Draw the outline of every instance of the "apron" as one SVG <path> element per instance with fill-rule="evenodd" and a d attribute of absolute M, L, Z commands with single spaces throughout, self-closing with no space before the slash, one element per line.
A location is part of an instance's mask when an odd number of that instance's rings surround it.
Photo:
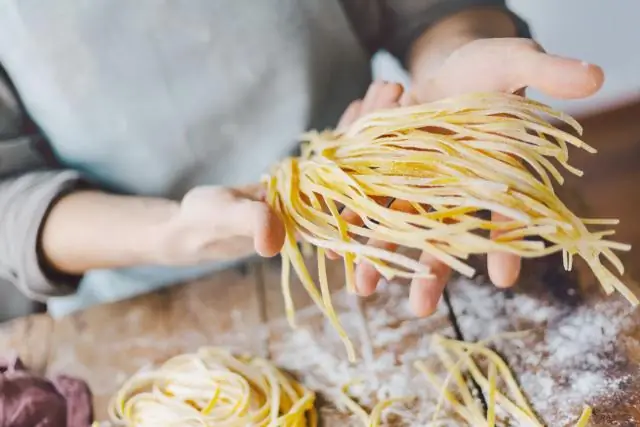
<path fill-rule="evenodd" d="M 350 101 L 363 96 L 371 79 L 370 60 L 356 37 L 338 0 L 135 0 L 0 0 L 0 60 L 16 87 L 30 115 L 46 135 L 60 164 L 81 171 L 89 180 L 110 191 L 178 199 L 196 185 L 241 185 L 257 181 L 275 162 L 295 151 L 299 134 L 311 128 L 322 129 L 333 126 Z M 57 317 L 100 302 L 119 300 L 207 274 L 230 265 L 217 263 L 189 268 L 143 266 L 112 271 L 91 271 L 84 276 L 76 295 L 52 299 L 48 304 L 51 314 Z"/>

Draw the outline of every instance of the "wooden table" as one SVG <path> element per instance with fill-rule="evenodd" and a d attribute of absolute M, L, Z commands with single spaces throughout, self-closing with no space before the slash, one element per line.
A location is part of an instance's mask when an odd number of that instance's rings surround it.
<path fill-rule="evenodd" d="M 326 391 L 355 376 L 372 372 L 380 382 L 378 389 L 393 393 L 405 387 L 421 394 L 417 411 L 429 415 L 437 397 L 409 366 L 412 359 L 427 356 L 432 333 L 451 335 L 458 326 L 465 339 L 477 339 L 512 330 L 531 330 L 530 334 L 496 341 L 497 348 L 507 360 L 539 414 L 549 426 L 570 425 L 586 402 L 595 407 L 593 426 L 640 426 L 640 327 L 640 314 L 618 297 L 605 298 L 590 274 L 579 268 L 572 273 L 564 273 L 557 258 L 527 263 L 522 282 L 515 291 L 500 291 L 482 282 L 456 281 L 450 287 L 453 318 L 444 305 L 430 319 L 414 319 L 408 314 L 403 287 L 388 288 L 360 306 L 341 292 L 335 299 L 364 362 L 354 368 L 346 364 L 343 348 L 317 311 L 303 308 L 299 316 L 300 330 L 293 333 L 284 322 L 277 261 L 254 261 L 243 269 L 225 271 L 211 278 L 171 288 L 123 302 L 99 306 L 56 321 L 45 315 L 36 315 L 0 325 L 0 352 L 17 351 L 29 367 L 44 374 L 63 372 L 87 379 L 94 393 L 97 418 L 104 419 L 108 398 L 123 381 L 139 368 L 205 345 L 219 345 L 268 357 L 299 376 L 312 387 Z M 618 216 L 622 221 L 619 238 L 640 248 L 640 230 L 634 223 L 640 203 L 640 143 L 640 108 L 635 106 L 632 114 L 627 111 L 605 118 L 586 119 L 587 139 L 602 150 L 597 158 L 576 157 L 575 164 L 590 171 L 578 187 L 573 179 L 568 185 L 579 190 L 582 207 L 594 215 Z M 349 425 L 353 420 L 327 403 L 321 403 L 325 425 Z M 640 277 L 638 251 L 623 258 L 630 270 L 626 280 L 640 295 L 640 288 L 633 279 Z M 299 307 L 306 307 L 310 302 L 298 283 L 294 297 Z M 340 266 L 332 269 L 332 285 L 339 289 L 343 282 Z M 621 117 L 626 118 L 624 132 L 619 131 Z"/>

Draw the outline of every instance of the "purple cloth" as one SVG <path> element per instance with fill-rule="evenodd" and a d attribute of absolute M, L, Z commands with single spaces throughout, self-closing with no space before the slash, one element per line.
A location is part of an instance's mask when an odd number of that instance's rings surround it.
<path fill-rule="evenodd" d="M 10 359 L 0 358 L 0 427 L 88 427 L 92 422 L 93 418 L 90 389 L 83 381 L 63 375 L 58 376 L 52 381 L 29 372 L 18 358 L 14 357 Z"/>

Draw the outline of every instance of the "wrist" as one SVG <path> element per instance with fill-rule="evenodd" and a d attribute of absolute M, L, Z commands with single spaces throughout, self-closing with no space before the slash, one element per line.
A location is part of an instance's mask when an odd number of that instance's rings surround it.
<path fill-rule="evenodd" d="M 119 268 L 155 263 L 163 231 L 178 209 L 178 204 L 170 200 L 112 195 L 96 191 L 79 191 L 68 194 L 56 201 L 45 220 L 40 238 L 42 253 L 42 259 L 48 267 L 58 272 L 68 274 L 82 274 L 89 270 Z"/>
<path fill-rule="evenodd" d="M 415 41 L 411 49 L 408 65 L 413 79 L 420 79 L 427 75 L 434 74 L 449 56 L 454 52 L 465 45 L 478 39 L 512 37 L 517 36 L 517 26 L 509 12 L 501 8 L 491 7 L 479 7 L 465 10 L 445 18 L 428 29 Z"/>
<path fill-rule="evenodd" d="M 162 199 L 164 200 L 155 200 L 147 202 L 145 218 L 136 228 L 129 245 L 131 253 L 131 257 L 135 260 L 135 265 L 172 265 L 172 258 L 169 254 L 175 251 L 176 236 L 180 236 L 176 226 L 178 221 L 180 206 L 178 202 Z"/>
<path fill-rule="evenodd" d="M 176 203 L 172 213 L 163 221 L 148 228 L 146 232 L 148 236 L 145 255 L 152 257 L 148 260 L 151 264 L 162 265 L 193 265 L 203 261 L 202 250 L 210 240 L 210 236 L 202 228 L 199 221 L 182 212 L 180 204 Z"/>

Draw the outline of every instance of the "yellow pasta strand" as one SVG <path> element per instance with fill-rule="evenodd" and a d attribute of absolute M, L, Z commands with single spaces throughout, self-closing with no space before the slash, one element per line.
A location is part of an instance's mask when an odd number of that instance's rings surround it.
<path fill-rule="evenodd" d="M 469 343 L 434 335 L 432 346 L 448 374 L 447 379 L 441 383 L 434 373 L 429 370 L 423 361 L 415 362 L 415 367 L 424 374 L 434 388 L 450 405 L 451 409 L 469 425 L 475 427 L 494 427 L 499 422 L 511 425 L 514 421 L 519 425 L 545 427 L 531 408 L 506 364 L 499 355 L 481 343 Z M 471 394 L 468 383 L 464 380 L 454 382 L 454 387 L 450 386 L 449 378 L 457 376 L 463 378 L 463 374 L 469 374 L 487 397 L 487 413 L 486 418 L 477 412 L 479 404 L 475 398 L 471 401 L 464 399 L 461 403 L 456 396 Z M 593 409 L 586 406 L 575 427 L 587 427 Z M 440 401 L 439 401 L 432 425 L 438 421 Z M 485 373 L 479 366 L 480 361 L 488 365 Z M 508 391 L 499 389 L 499 384 L 505 384 Z M 500 409 L 504 417 L 498 417 L 498 409 Z"/>
<path fill-rule="evenodd" d="M 350 397 L 348 391 L 350 386 L 358 381 L 353 381 L 343 386 L 339 397 L 340 402 L 345 405 L 348 409 L 358 417 L 364 427 L 379 427 L 382 422 L 382 414 L 385 409 L 394 404 L 399 403 L 407 403 L 411 401 L 411 398 L 400 398 L 386 399 L 379 402 L 375 405 L 370 414 Z"/>
<path fill-rule="evenodd" d="M 487 421 L 488 427 L 495 427 L 495 421 L 496 417 L 495 410 L 495 402 L 497 373 L 495 364 L 489 364 L 489 393 L 487 405 L 488 406 L 487 413 Z"/>
<path fill-rule="evenodd" d="M 592 409 L 590 406 L 586 406 L 583 411 L 576 425 L 576 427 L 586 427 L 588 424 L 592 414 Z"/>
<path fill-rule="evenodd" d="M 283 221 L 288 238 L 282 252 L 285 273 L 292 266 L 306 289 L 337 330 L 347 349 L 350 361 L 355 359 L 354 350 L 334 311 L 307 270 L 296 240 L 343 255 L 349 291 L 354 291 L 354 263 L 369 262 L 387 279 L 429 277 L 432 272 L 412 258 L 365 244 L 371 239 L 427 252 L 463 275 L 472 276 L 476 271 L 464 261 L 471 255 L 498 251 L 533 259 L 562 251 L 565 268 L 571 269 L 574 256 L 579 255 L 589 266 L 607 294 L 618 291 L 635 306 L 639 300 L 603 262 L 607 260 L 619 276 L 625 269 L 614 251 L 628 251 L 631 246 L 608 240 L 613 230 L 598 231 L 591 228 L 614 225 L 618 220 L 579 218 L 566 207 L 556 194 L 553 185 L 563 183 L 561 168 L 578 176 L 582 173 L 568 163 L 568 145 L 594 153 L 594 149 L 575 136 L 553 126 L 549 118 L 560 120 L 581 134 L 580 125 L 572 118 L 535 101 L 509 94 L 482 93 L 466 95 L 423 105 L 380 111 L 361 118 L 345 131 L 310 132 L 306 135 L 301 157 L 284 159 L 264 181 L 268 188 L 268 202 Z M 290 295 L 290 275 L 283 273 L 283 289 L 288 320 L 294 326 L 294 310 Z M 347 223 L 340 214 L 340 208 L 355 212 L 361 219 L 356 223 Z M 492 211 L 510 219 L 503 221 L 484 220 L 478 213 Z M 324 257 L 318 256 L 320 282 L 326 281 Z M 489 231 L 501 231 L 499 239 L 488 238 Z M 396 201 L 388 206 L 379 201 L 392 199 Z M 525 237 L 540 237 L 540 241 L 524 240 Z"/>
<path fill-rule="evenodd" d="M 317 418 L 314 407 L 315 394 L 280 371 L 266 360 L 247 356 L 235 356 L 223 349 L 205 347 L 192 354 L 184 354 L 170 359 L 157 369 L 149 372 L 141 372 L 132 376 L 114 396 L 109 406 L 109 416 L 114 423 L 131 427 L 166 427 L 191 426 L 204 427 L 215 426 L 244 427 L 248 425 L 275 427 L 316 427 Z"/>

